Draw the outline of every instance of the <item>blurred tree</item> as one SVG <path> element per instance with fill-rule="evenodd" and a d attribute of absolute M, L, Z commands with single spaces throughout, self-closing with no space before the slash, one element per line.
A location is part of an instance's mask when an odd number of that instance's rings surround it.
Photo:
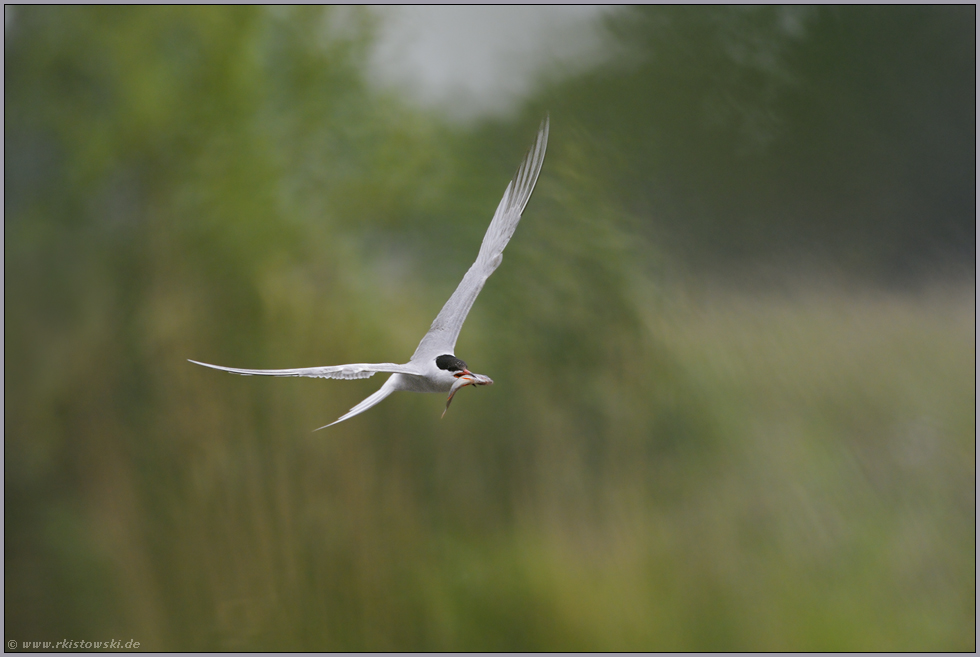
<path fill-rule="evenodd" d="M 159 621 L 169 585 L 181 601 L 193 599 L 153 572 L 162 566 L 142 551 L 167 552 L 174 528 L 156 514 L 168 514 L 188 475 L 168 471 L 170 462 L 199 441 L 179 419 L 188 400 L 180 371 L 182 358 L 200 352 L 250 359 L 262 356 L 270 307 L 262 291 L 288 274 L 289 262 L 317 262 L 315 275 L 332 277 L 339 295 L 357 295 L 357 258 L 345 257 L 341 243 L 319 237 L 333 214 L 316 199 L 353 195 L 345 181 L 369 167 L 377 130 L 386 130 L 383 103 L 370 115 L 358 71 L 358 56 L 370 28 L 366 16 L 353 10 L 342 15 L 353 31 L 330 30 L 342 10 L 239 8 L 23 8 L 16 8 L 6 41 L 5 154 L 10 190 L 5 196 L 6 412 L 7 498 L 16 541 L 7 550 L 8 591 L 38 588 L 32 603 L 12 605 L 8 620 L 26 634 L 60 636 L 67 630 L 108 632 L 135 624 L 151 641 L 160 641 L 167 628 Z M 124 535 L 102 547 L 90 531 L 108 498 L 116 499 Z M 88 571 L 63 561 L 82 557 L 104 569 L 112 562 L 123 579 L 51 580 L 51 563 L 62 564 L 66 578 Z M 92 604 L 120 587 L 131 592 L 122 605 Z M 72 607 L 58 614 L 45 605 L 56 597 Z M 178 617 L 200 611 L 182 602 L 173 608 Z M 333 353 L 353 334 L 334 332 Z M 262 414 L 263 402 L 254 398 L 253 413 Z"/>
<path fill-rule="evenodd" d="M 974 6 L 950 7 L 784 7 L 744 8 L 662 7 L 632 8 L 608 15 L 608 27 L 622 53 L 592 73 L 549 85 L 530 105 L 549 108 L 567 124 L 572 119 L 620 160 L 610 177 L 618 184 L 616 194 L 681 261 L 719 271 L 762 261 L 811 262 L 882 280 L 908 282 L 948 259 L 968 265 L 975 253 L 975 146 Z"/>

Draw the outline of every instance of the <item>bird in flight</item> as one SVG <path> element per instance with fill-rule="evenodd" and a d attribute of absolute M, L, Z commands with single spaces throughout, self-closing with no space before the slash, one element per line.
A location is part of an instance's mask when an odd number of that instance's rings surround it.
<path fill-rule="evenodd" d="M 448 393 L 444 415 L 457 391 L 467 385 L 482 386 L 494 383 L 489 377 L 471 372 L 465 362 L 454 355 L 454 348 L 463 324 L 473 304 L 488 278 L 501 263 L 503 251 L 516 229 L 539 176 L 545 155 L 549 131 L 549 118 L 545 117 L 539 129 L 536 139 L 504 193 L 482 242 L 478 256 L 421 341 L 408 363 L 364 363 L 290 369 L 264 370 L 225 367 L 191 360 L 194 364 L 243 375 L 253 375 L 347 379 L 368 378 L 379 372 L 392 374 L 378 391 L 365 399 L 336 421 L 318 429 L 323 429 L 353 417 L 373 407 L 394 392 L 400 390 L 431 393 Z"/>

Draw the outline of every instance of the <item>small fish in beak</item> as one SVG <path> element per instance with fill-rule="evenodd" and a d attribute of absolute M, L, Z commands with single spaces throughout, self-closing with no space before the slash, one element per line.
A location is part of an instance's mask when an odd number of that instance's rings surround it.
<path fill-rule="evenodd" d="M 456 392 L 463 387 L 470 385 L 478 386 L 485 385 L 493 385 L 492 379 L 484 375 L 471 373 L 468 369 L 464 369 L 462 373 L 457 375 L 457 379 L 453 384 L 451 388 L 447 399 L 446 406 L 441 417 L 444 417 Z"/>

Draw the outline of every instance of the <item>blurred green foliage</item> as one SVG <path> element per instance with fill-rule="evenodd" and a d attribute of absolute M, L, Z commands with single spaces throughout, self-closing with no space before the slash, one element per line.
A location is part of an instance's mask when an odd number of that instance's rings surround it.
<path fill-rule="evenodd" d="M 618 155 L 613 191 L 657 233 L 655 237 L 698 267 L 726 271 L 747 260 L 763 259 L 831 261 L 847 270 L 882 282 L 907 284 L 949 257 L 971 264 L 975 254 L 975 9 L 971 7 L 838 7 L 772 6 L 760 8 L 649 7 L 611 14 L 607 21 L 624 54 L 589 74 L 552 82 L 533 104 L 567 120 L 571 114 L 586 134 Z"/>
<path fill-rule="evenodd" d="M 5 640 L 132 638 L 152 650 L 975 650 L 975 288 L 965 276 L 974 256 L 974 8 L 657 8 L 624 10 L 608 20 L 623 50 L 600 69 L 570 78 L 548 78 L 515 118 L 457 127 L 365 86 L 362 70 L 374 32 L 374 15 L 356 8 L 16 7 L 5 38 Z M 441 397 L 403 394 L 328 432 L 311 433 L 375 390 L 381 381 L 266 380 L 227 376 L 190 366 L 186 357 L 248 368 L 406 360 L 474 256 L 498 198 L 546 109 L 552 110 L 552 138 L 542 178 L 505 261 L 474 305 L 457 353 L 498 385 L 463 393 L 440 423 Z M 771 277 L 742 276 L 762 263 Z"/>

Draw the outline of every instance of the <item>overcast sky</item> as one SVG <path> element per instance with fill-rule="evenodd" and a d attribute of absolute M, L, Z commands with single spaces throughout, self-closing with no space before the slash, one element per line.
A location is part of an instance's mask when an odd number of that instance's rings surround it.
<path fill-rule="evenodd" d="M 502 115 L 514 108 L 531 89 L 538 75 L 546 69 L 552 74 L 578 72 L 601 61 L 612 49 L 601 28 L 600 16 L 613 8 L 588 6 L 414 6 L 410 7 L 381 7 L 374 9 L 382 19 L 379 41 L 372 54 L 370 77 L 379 86 L 398 89 L 413 101 L 427 107 L 438 107 L 453 118 L 464 120 L 490 115 Z"/>

